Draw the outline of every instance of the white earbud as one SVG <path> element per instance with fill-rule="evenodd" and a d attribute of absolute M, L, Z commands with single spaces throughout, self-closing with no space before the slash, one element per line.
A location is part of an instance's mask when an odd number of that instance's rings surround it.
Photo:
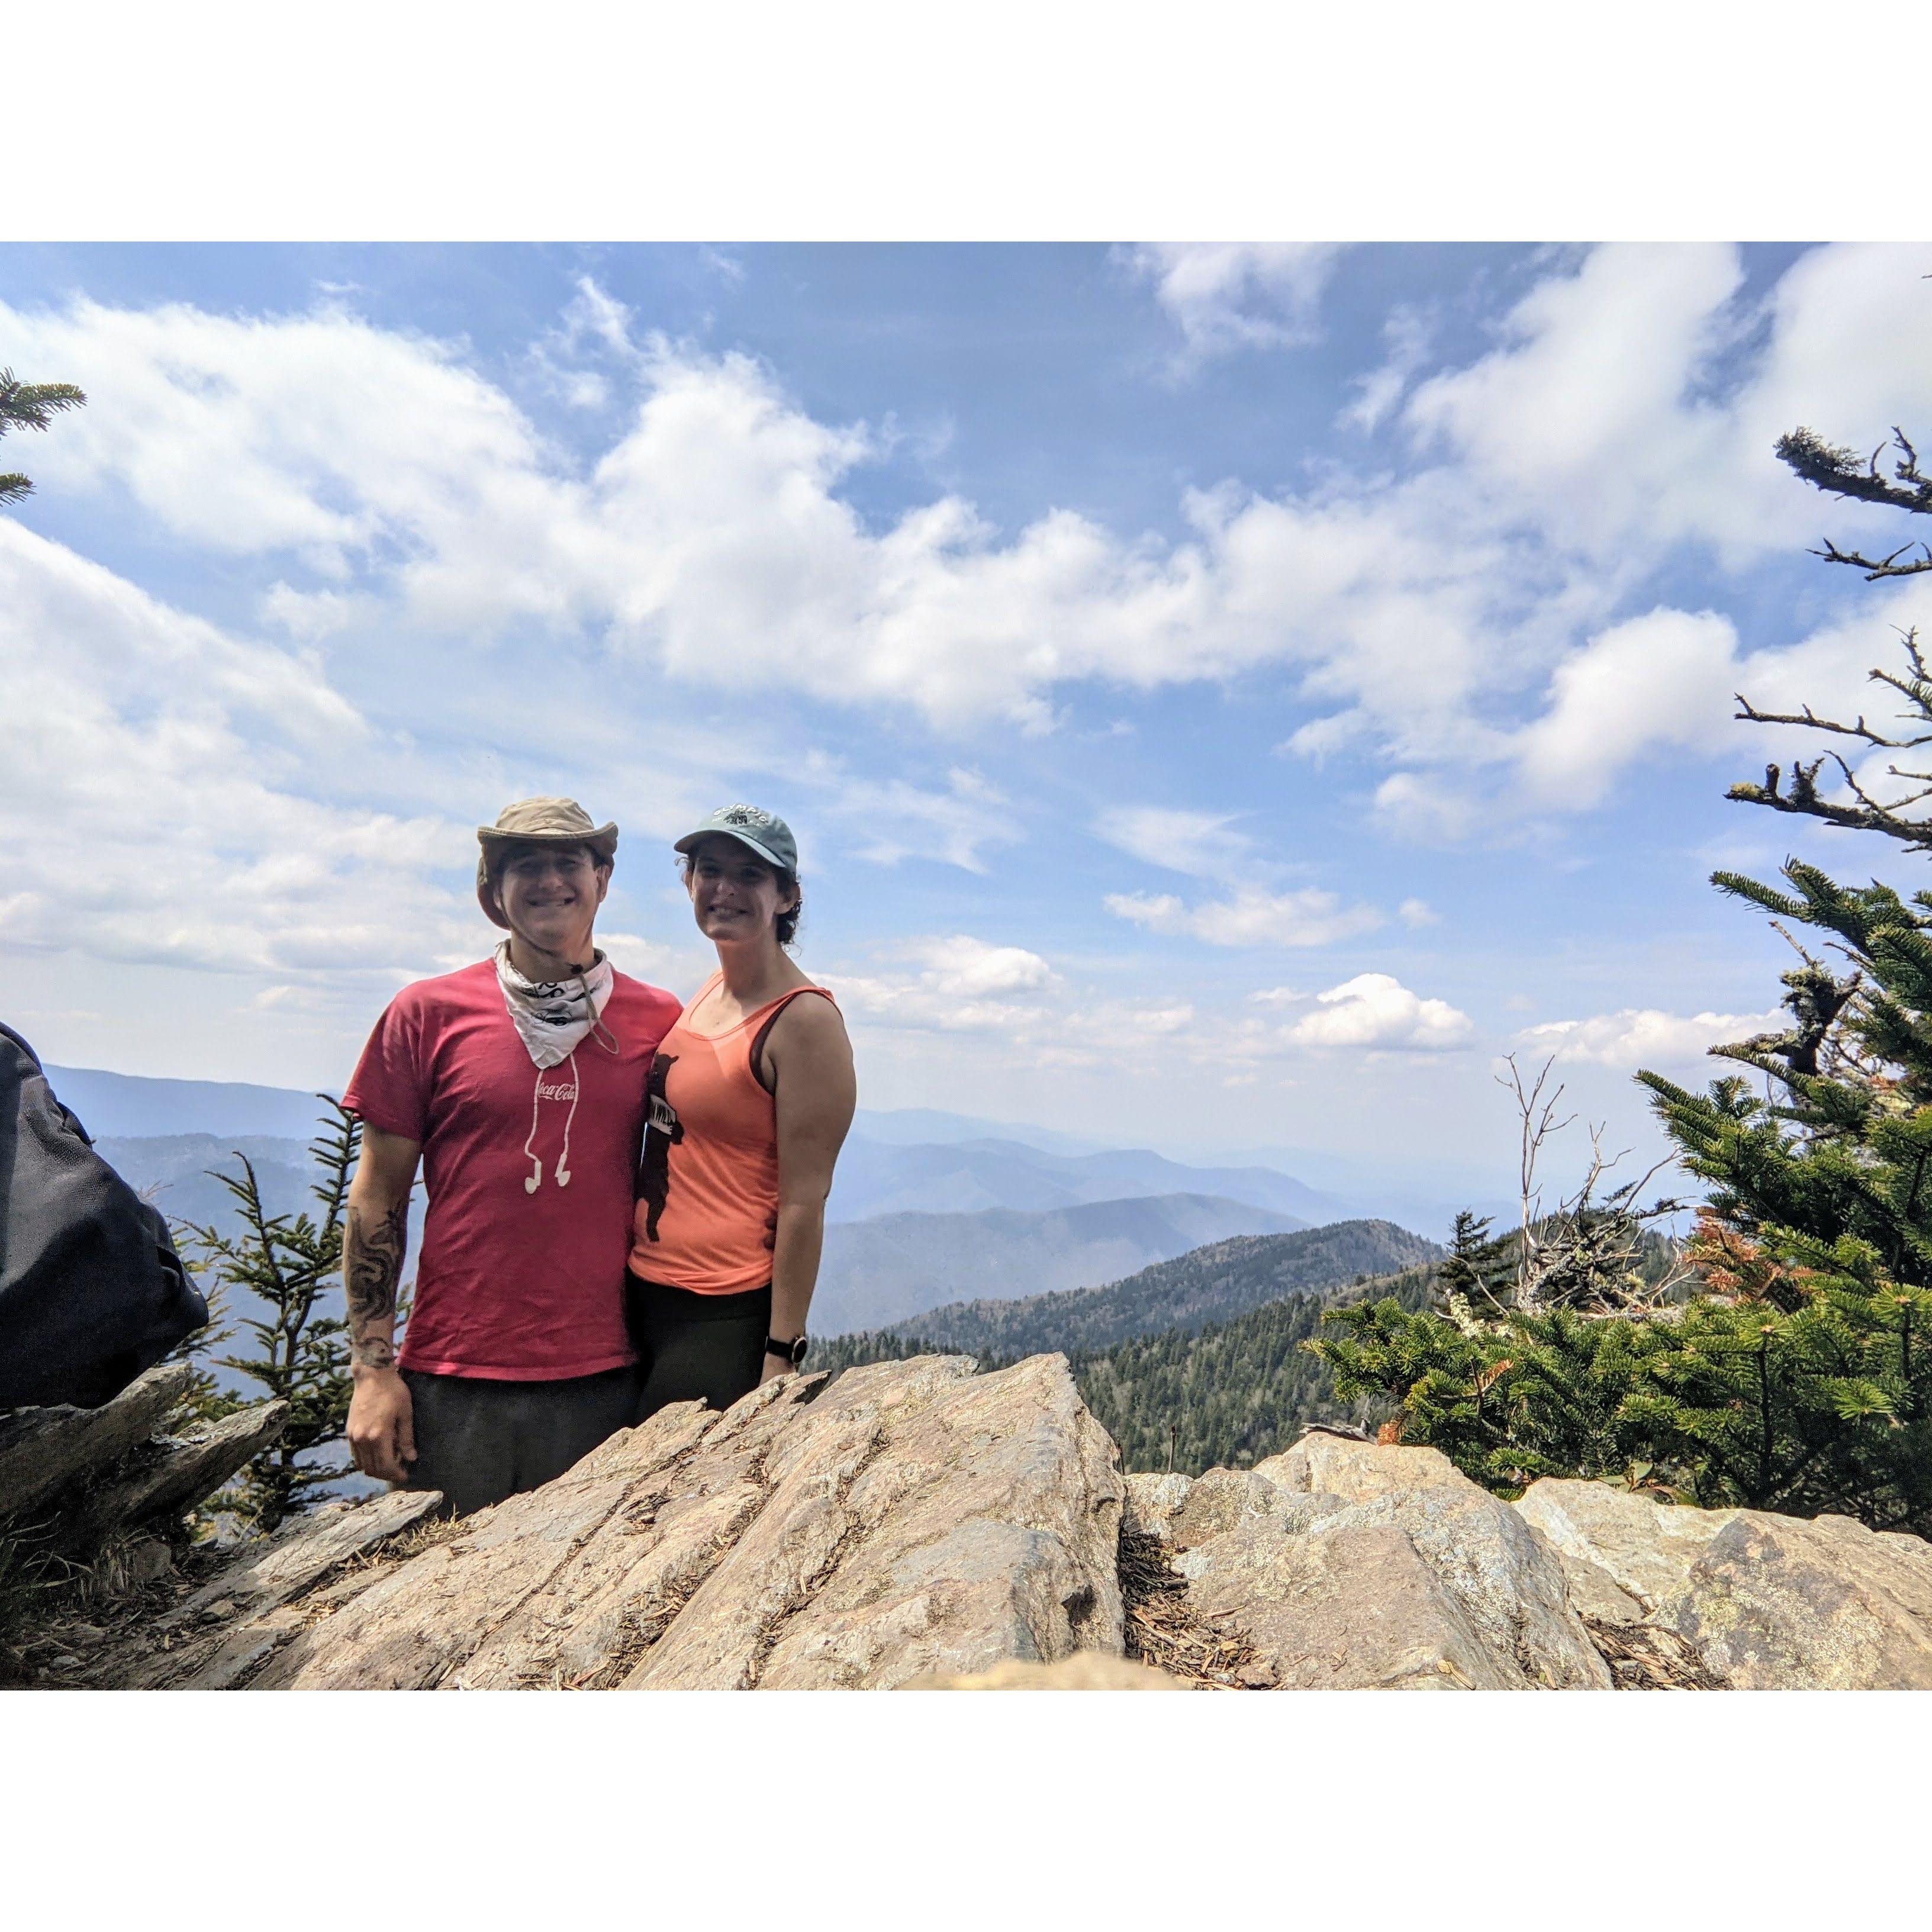
<path fill-rule="evenodd" d="M 572 1178 L 571 1174 L 560 1165 L 555 1171 L 554 1177 L 556 1184 L 559 1187 L 568 1186 Z"/>
<path fill-rule="evenodd" d="M 542 1167 L 540 1160 L 533 1162 L 534 1172 L 526 1179 L 524 1184 L 526 1194 L 534 1194 L 541 1185 Z"/>

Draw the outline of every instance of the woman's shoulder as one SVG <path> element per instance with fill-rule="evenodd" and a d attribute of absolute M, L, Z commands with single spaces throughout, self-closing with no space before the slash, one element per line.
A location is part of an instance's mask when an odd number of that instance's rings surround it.
<path fill-rule="evenodd" d="M 773 1033 L 782 1031 L 790 1040 L 844 1038 L 844 1024 L 832 989 L 807 980 L 779 997 L 783 1002 Z"/>

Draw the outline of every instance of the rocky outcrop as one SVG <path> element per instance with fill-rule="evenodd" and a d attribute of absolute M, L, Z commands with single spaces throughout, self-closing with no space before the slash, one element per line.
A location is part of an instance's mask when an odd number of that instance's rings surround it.
<path fill-rule="evenodd" d="M 1515 1508 L 1560 1556 L 1574 1598 L 1612 1629 L 1662 1631 L 1682 1641 L 1714 1681 L 1731 1688 L 1932 1689 L 1932 1544 L 1916 1536 L 1874 1532 L 1847 1518 L 1829 1515 L 1808 1520 L 1746 1510 L 1703 1510 L 1671 1506 L 1603 1484 L 1545 1478 L 1533 1485 Z"/>
<path fill-rule="evenodd" d="M 186 1552 L 182 1572 L 152 1580 L 109 1629 L 76 1618 L 48 1635 L 40 1682 L 122 1687 L 1079 1689 L 1932 1688 L 1932 1544 L 1847 1522 L 1666 1507 L 1607 1484 L 1544 1480 L 1510 1504 L 1467 1480 L 1441 1454 L 1318 1431 L 1250 1469 L 1121 1478 L 1115 1448 L 1079 1400 L 1064 1358 L 1053 1354 L 981 1376 L 967 1358 L 929 1357 L 770 1383 L 722 1414 L 685 1404 L 615 1437 L 552 1484 L 465 1519 L 444 1520 L 437 1497 L 398 1492 L 322 1510 L 225 1552 Z M 135 1439 L 162 1414 L 158 1373 L 120 1414 L 50 1414 L 0 1428 L 0 1480 L 34 1496 L 33 1432 L 64 1472 L 53 1487 L 75 1510 L 111 1509 L 151 1524 L 278 1418 L 253 1410 L 190 1439 Z"/>
<path fill-rule="evenodd" d="M 1113 1447 L 1078 1400 L 1063 1358 L 1048 1355 L 982 1378 L 967 1359 L 930 1358 L 767 1384 L 722 1414 L 683 1404 L 616 1437 L 552 1484 L 454 1523 L 425 1527 L 411 1516 L 426 1499 L 392 1496 L 325 1520 L 326 1550 L 302 1534 L 204 1586 L 142 1656 L 117 1660 L 118 1681 L 202 1687 L 500 1688 L 535 1685 L 639 1689 L 890 1688 L 924 1677 L 973 1676 L 1010 1658 L 1049 1663 L 1084 1649 L 1120 1653 L 1122 1614 L 1116 1562 L 1122 1484 Z"/>
<path fill-rule="evenodd" d="M 1432 1449 L 1391 1448 L 1312 1432 L 1292 1450 L 1244 1472 L 1212 1470 L 1194 1483 L 1174 1476 L 1130 1478 L 1129 1527 L 1154 1536 L 1171 1551 L 1170 1568 L 1186 1580 L 1186 1611 L 1244 1639 L 1271 1682 L 1280 1688 L 1449 1689 L 1610 1688 L 1614 1679 L 1568 1596 L 1562 1563 L 1518 1513 L 1467 1479 Z"/>

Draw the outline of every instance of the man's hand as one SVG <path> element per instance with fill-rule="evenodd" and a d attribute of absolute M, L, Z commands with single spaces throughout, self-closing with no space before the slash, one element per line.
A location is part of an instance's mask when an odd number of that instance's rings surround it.
<path fill-rule="evenodd" d="M 794 1366 L 789 1358 L 767 1352 L 764 1357 L 763 1372 L 760 1378 L 760 1385 L 784 1376 L 794 1372 Z"/>
<path fill-rule="evenodd" d="M 407 1464 L 416 1459 L 412 1398 L 406 1384 L 394 1367 L 358 1367 L 355 1372 L 355 1384 L 346 1424 L 347 1438 L 356 1468 L 363 1473 L 394 1484 L 407 1480 Z"/>

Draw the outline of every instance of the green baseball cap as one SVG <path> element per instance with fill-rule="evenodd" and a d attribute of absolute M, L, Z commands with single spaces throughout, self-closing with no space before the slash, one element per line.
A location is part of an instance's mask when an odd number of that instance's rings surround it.
<path fill-rule="evenodd" d="M 785 874 L 795 874 L 797 869 L 797 844 L 789 826 L 781 818 L 756 806 L 738 803 L 712 812 L 697 828 L 675 842 L 674 850 L 682 854 L 689 854 L 706 836 L 724 835 L 742 844 L 766 862 Z"/>

